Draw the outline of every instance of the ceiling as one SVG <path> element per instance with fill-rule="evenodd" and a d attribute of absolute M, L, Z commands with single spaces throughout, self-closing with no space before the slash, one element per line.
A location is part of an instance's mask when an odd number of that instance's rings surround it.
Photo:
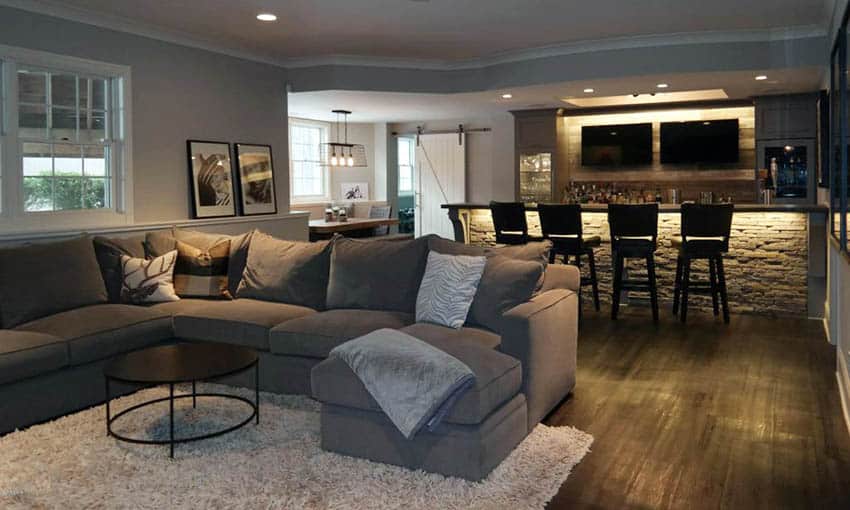
<path fill-rule="evenodd" d="M 0 0 L 0 3 L 132 31 L 181 35 L 214 48 L 225 48 L 285 64 L 293 59 L 344 56 L 440 62 L 456 62 L 487 58 L 538 48 L 614 39 L 618 40 L 651 36 L 684 36 L 688 34 L 729 34 L 759 30 L 767 37 L 787 38 L 788 28 L 825 31 L 834 0 L 592 0 L 183 0 Z M 261 23 L 254 18 L 260 12 L 272 12 L 280 18 L 274 23 Z"/>
<path fill-rule="evenodd" d="M 819 89 L 824 68 L 797 68 L 783 70 L 722 72 L 632 77 L 607 80 L 569 82 L 472 93 L 440 94 L 399 93 L 352 91 L 325 91 L 289 93 L 289 112 L 291 116 L 320 120 L 333 121 L 332 108 L 344 108 L 353 111 L 349 122 L 419 122 L 450 119 L 475 119 L 505 113 L 511 110 L 557 107 L 575 108 L 563 100 L 572 97 L 610 97 L 610 105 L 630 99 L 632 94 L 639 93 L 643 99 L 648 93 L 655 93 L 659 103 L 668 101 L 662 94 L 689 91 L 703 91 L 722 89 L 729 99 L 744 99 L 752 96 L 815 91 Z M 768 80 L 757 81 L 753 78 L 759 74 L 768 74 Z M 662 91 L 655 86 L 660 83 L 666 83 L 670 86 Z M 500 97 L 504 93 L 511 93 L 514 97 L 507 100 Z M 594 88 L 593 94 L 583 93 L 585 88 Z"/>

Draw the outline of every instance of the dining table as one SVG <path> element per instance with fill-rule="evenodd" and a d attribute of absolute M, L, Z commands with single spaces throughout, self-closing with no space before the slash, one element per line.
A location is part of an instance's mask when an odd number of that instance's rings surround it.
<path fill-rule="evenodd" d="M 364 234 L 377 227 L 399 225 L 399 218 L 361 218 L 351 217 L 344 221 L 328 221 L 324 219 L 315 219 L 309 221 L 309 232 L 310 240 L 313 241 L 329 238 L 338 233 L 346 233 L 355 236 L 364 237 Z"/>

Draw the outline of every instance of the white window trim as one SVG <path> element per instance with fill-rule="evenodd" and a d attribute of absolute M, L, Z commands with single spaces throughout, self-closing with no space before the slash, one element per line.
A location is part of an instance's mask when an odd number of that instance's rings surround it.
<path fill-rule="evenodd" d="M 329 142 L 330 132 L 330 123 L 326 122 L 294 117 L 289 117 L 288 122 L 289 157 L 290 193 L 290 204 L 310 205 L 330 202 L 332 193 L 330 189 L 330 172 L 329 167 L 322 167 L 322 175 L 325 193 L 323 195 L 305 196 L 296 197 L 293 193 L 294 187 L 294 177 L 292 151 L 292 138 L 291 133 L 293 124 L 298 124 L 306 126 L 319 127 L 323 129 L 323 139 L 321 143 Z"/>
<path fill-rule="evenodd" d="M 407 137 L 397 137 L 397 146 L 400 145 L 398 141 L 403 139 L 408 141 L 412 144 L 411 147 L 410 161 L 414 164 L 409 165 L 411 170 L 410 174 L 411 180 L 411 189 L 407 190 L 402 190 L 401 185 L 401 167 L 403 166 L 400 162 L 400 158 L 397 158 L 398 164 L 398 196 L 412 196 L 415 192 L 415 138 Z"/>
<path fill-rule="evenodd" d="M 0 45 L 0 66 L 2 64 L 0 106 L 0 151 L 2 175 L 0 182 L 0 235 L 39 233 L 71 229 L 92 229 L 133 225 L 132 108 L 131 67 L 15 47 Z M 19 153 L 17 108 L 7 108 L 12 100 L 17 100 L 17 63 L 25 65 L 76 73 L 111 77 L 111 97 L 115 98 L 111 109 L 113 136 L 111 158 L 113 162 L 112 173 L 112 208 L 103 210 L 84 210 L 37 212 L 25 212 L 21 203 L 22 195 L 22 171 Z"/>

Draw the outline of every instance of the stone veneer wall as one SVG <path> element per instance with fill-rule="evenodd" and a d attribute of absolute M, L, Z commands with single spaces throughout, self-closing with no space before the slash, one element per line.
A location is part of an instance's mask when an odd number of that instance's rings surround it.
<path fill-rule="evenodd" d="M 724 258 L 730 311 L 737 313 L 807 316 L 807 276 L 808 246 L 807 215 L 803 213 L 756 213 L 734 213 L 729 254 Z M 663 212 L 659 217 L 659 247 L 656 257 L 659 302 L 668 314 L 672 304 L 677 252 L 671 247 L 671 238 L 680 234 L 680 214 Z M 597 276 L 599 280 L 600 301 L 610 304 L 612 275 L 609 228 L 606 213 L 583 213 L 585 235 L 600 235 L 604 241 L 602 247 L 596 249 Z M 495 244 L 495 235 L 489 210 L 470 210 L 469 235 L 471 244 Z M 691 295 L 689 307 L 711 311 L 711 297 Z M 707 262 L 700 261 L 692 264 L 692 278 L 708 279 Z M 622 303 L 649 305 L 648 296 L 633 291 Z M 539 219 L 536 212 L 527 212 L 530 234 L 540 235 Z M 634 271 L 633 276 L 645 275 L 645 263 L 635 260 L 627 262 L 627 271 Z M 590 287 L 585 287 L 583 298 L 586 307 L 591 306 Z M 586 257 L 582 257 L 584 274 L 587 270 Z"/>

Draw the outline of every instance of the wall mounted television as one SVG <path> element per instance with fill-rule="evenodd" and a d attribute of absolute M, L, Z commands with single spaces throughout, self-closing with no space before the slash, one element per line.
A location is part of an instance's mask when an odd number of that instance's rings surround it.
<path fill-rule="evenodd" d="M 647 123 L 634 124 L 589 126 L 582 126 L 582 166 L 602 166 L 607 167 L 648 165 L 652 164 L 652 123 Z"/>
<path fill-rule="evenodd" d="M 739 162 L 739 124 L 738 119 L 726 119 L 722 120 L 709 120 L 661 123 L 660 130 L 660 141 L 661 151 L 660 160 L 662 164 L 730 164 Z"/>

